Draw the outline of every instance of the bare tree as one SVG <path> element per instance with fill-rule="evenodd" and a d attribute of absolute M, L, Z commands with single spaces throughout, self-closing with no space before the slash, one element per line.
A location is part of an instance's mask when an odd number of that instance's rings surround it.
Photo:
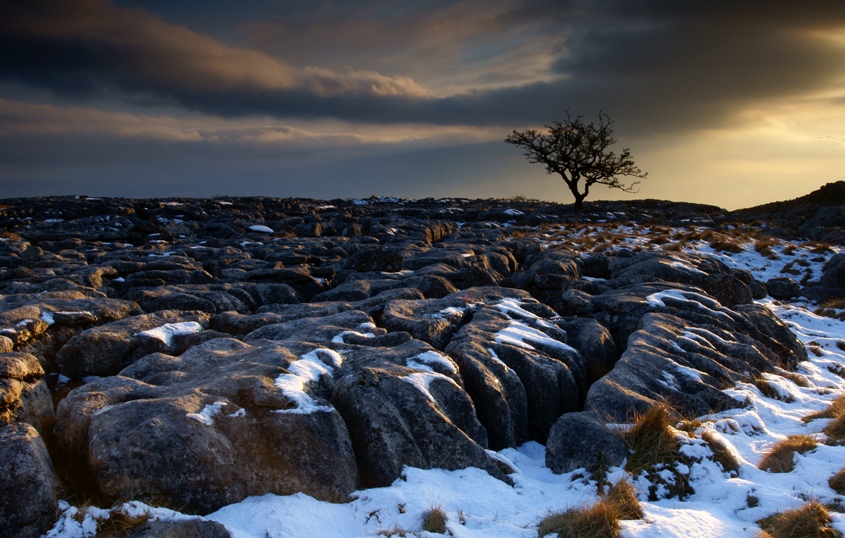
<path fill-rule="evenodd" d="M 580 115 L 572 118 L 567 111 L 566 120 L 545 126 L 549 133 L 532 130 L 519 131 L 515 130 L 506 138 L 505 142 L 522 147 L 529 162 L 544 164 L 548 174 L 556 173 L 560 175 L 575 198 L 574 208 L 579 211 L 593 184 L 599 184 L 629 192 L 638 192 L 639 180 L 625 185 L 619 177 L 647 178 L 647 174 L 636 166 L 627 147 L 618 155 L 607 149 L 617 141 L 612 135 L 613 122 L 604 112 L 599 112 L 599 124 L 586 123 Z"/>

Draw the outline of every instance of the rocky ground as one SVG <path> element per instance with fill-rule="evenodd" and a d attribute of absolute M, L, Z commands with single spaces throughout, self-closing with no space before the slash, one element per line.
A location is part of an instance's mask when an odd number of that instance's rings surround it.
<path fill-rule="evenodd" d="M 0 536 L 39 536 L 55 523 L 58 500 L 107 506 L 130 499 L 204 515 L 253 495 L 305 493 L 317 499 L 343 503 L 357 489 L 390 485 L 405 468 L 481 469 L 508 485 L 512 469 L 492 452 L 532 441 L 546 445 L 545 464 L 557 474 L 583 468 L 592 473 L 621 464 L 630 453 L 615 427 L 662 402 L 680 417 L 695 417 L 744 405 L 723 389 L 770 374 L 788 375 L 808 354 L 794 333 L 755 298 L 787 299 L 801 295 L 834 309 L 845 296 L 845 255 L 837 253 L 843 243 L 844 206 L 799 201 L 774 213 L 762 208 L 732 213 L 715 207 L 657 201 L 588 203 L 580 214 L 565 206 L 528 200 L 332 200 L 241 198 L 141 200 L 56 197 L 0 201 Z M 794 262 L 777 276 L 756 274 L 720 260 L 749 241 L 762 253 L 790 240 Z M 228 536 L 220 523 L 196 521 L 150 524 L 134 535 L 159 536 L 169 524 L 182 536 Z M 822 198 L 835 201 L 842 184 L 833 184 Z"/>

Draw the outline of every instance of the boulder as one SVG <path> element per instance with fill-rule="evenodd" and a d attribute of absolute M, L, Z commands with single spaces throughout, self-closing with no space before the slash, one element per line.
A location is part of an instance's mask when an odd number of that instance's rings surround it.
<path fill-rule="evenodd" d="M 474 406 L 461 384 L 458 368 L 450 358 L 419 341 L 410 341 L 389 349 L 380 348 L 377 354 L 365 349 L 346 352 L 345 375 L 337 380 L 331 401 L 346 421 L 355 451 L 362 487 L 387 486 L 397 479 L 406 465 L 423 468 L 459 469 L 472 466 L 487 470 L 492 475 L 502 479 L 507 479 L 486 453 L 487 443 L 486 431 L 476 418 Z"/>
<path fill-rule="evenodd" d="M 198 519 L 188 519 L 186 520 L 164 521 L 151 521 L 144 524 L 126 534 L 126 538 L 230 538 L 230 534 L 223 525 L 217 522 Z"/>
<path fill-rule="evenodd" d="M 742 405 L 722 392 L 724 387 L 777 368 L 793 369 L 801 361 L 807 358 L 805 350 L 793 333 L 768 310 L 759 305 L 741 305 L 732 310 L 721 307 L 713 299 L 691 291 L 668 290 L 646 297 L 654 305 L 661 304 L 661 311 L 645 315 L 629 338 L 627 347 L 613 369 L 589 388 L 584 409 L 619 422 L 630 420 L 633 413 L 644 412 L 659 402 L 667 402 L 685 415 L 698 416 Z"/>
<path fill-rule="evenodd" d="M 828 298 L 838 298 L 845 297 L 845 254 L 839 253 L 832 256 L 825 265 L 823 274 L 819 283 L 819 287 L 824 291 L 824 295 Z"/>
<path fill-rule="evenodd" d="M 620 281 L 626 285 L 637 282 L 668 282 L 702 289 L 715 298 L 723 305 L 747 304 L 752 302 L 753 294 L 748 282 L 754 280 L 748 276 L 730 268 L 716 258 L 677 253 L 655 252 L 644 252 L 629 258 L 616 258 L 609 264 L 613 280 Z M 610 286 L 617 287 L 613 283 L 609 282 Z"/>
<path fill-rule="evenodd" d="M 765 285 L 768 295 L 777 300 L 787 300 L 797 296 L 801 293 L 801 286 L 795 281 L 788 277 L 776 277 L 768 280 Z"/>
<path fill-rule="evenodd" d="M 604 470 L 610 467 L 621 466 L 628 455 L 628 450 L 620 435 L 609 428 L 591 412 L 576 412 L 563 415 L 555 422 L 550 431 L 546 445 L 545 464 L 555 473 L 560 474 L 582 469 L 592 472 Z"/>
<path fill-rule="evenodd" d="M 33 426 L 41 435 L 48 435 L 52 430 L 55 420 L 55 414 L 51 394 L 43 377 L 44 372 L 37 358 L 31 354 L 19 352 L 9 352 L 0 354 L 0 426 L 18 422 L 26 422 Z"/>
<path fill-rule="evenodd" d="M 586 374 L 586 385 L 590 386 L 607 373 L 611 371 L 617 360 L 616 345 L 609 330 L 594 319 L 588 318 L 578 318 L 573 320 L 556 322 L 556 324 L 567 333 L 567 342 L 581 353 L 584 359 Z"/>
<path fill-rule="evenodd" d="M 140 499 L 154 499 L 168 506 L 205 514 L 250 495 L 306 493 L 319 499 L 342 503 L 357 485 L 354 455 L 344 421 L 325 399 L 331 394 L 331 375 L 341 360 L 336 352 L 313 345 L 284 346 L 273 344 L 254 346 L 223 337 L 200 345 L 177 357 L 155 352 L 135 362 L 118 376 L 98 379 L 72 391 L 59 405 L 56 435 L 65 466 L 83 468 L 82 476 L 96 487 L 94 493 L 111 500 L 132 495 Z"/>
<path fill-rule="evenodd" d="M 586 387 L 586 373 L 583 358 L 579 352 L 565 343 L 566 335 L 556 326 L 527 309 L 548 308 L 533 299 L 527 300 L 506 299 L 496 303 L 477 307 L 471 321 L 458 331 L 447 349 L 472 372 L 473 385 L 468 387 L 469 395 L 482 406 L 487 404 L 486 398 L 493 396 L 496 407 L 504 414 L 498 416 L 489 409 L 479 414 L 488 430 L 495 431 L 497 444 L 528 439 L 544 442 L 553 423 L 563 413 L 579 410 Z M 518 398 L 511 404 L 499 400 L 510 397 Z M 526 415 L 522 413 L 522 393 L 525 397 Z"/>
<path fill-rule="evenodd" d="M 183 312 L 170 310 L 131 317 L 83 331 L 69 341 L 57 352 L 57 359 L 62 374 L 72 379 L 81 379 L 87 376 L 114 375 L 133 361 L 147 354 L 159 351 L 178 354 L 186 348 L 182 342 L 186 336 L 203 330 L 209 325 L 209 314 L 201 312 Z"/>
<path fill-rule="evenodd" d="M 59 491 L 59 485 L 46 447 L 39 434 L 32 426 L 25 423 L 15 423 L 0 427 L 0 536 L 6 537 L 37 538 L 47 531 L 54 522 Z"/>

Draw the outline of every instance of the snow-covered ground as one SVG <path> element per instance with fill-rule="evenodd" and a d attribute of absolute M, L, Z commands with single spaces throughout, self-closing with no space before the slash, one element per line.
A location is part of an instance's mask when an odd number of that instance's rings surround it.
<path fill-rule="evenodd" d="M 622 537 L 755 537 L 761 532 L 755 521 L 776 512 L 796 508 L 813 499 L 829 505 L 843 505 L 845 500 L 828 486 L 829 478 L 845 467 L 845 446 L 818 445 L 813 451 L 795 457 L 795 469 L 788 473 L 770 473 L 756 467 L 769 448 L 790 435 L 805 434 L 825 438 L 821 432 L 829 418 L 802 422 L 801 418 L 824 409 L 834 398 L 845 393 L 845 379 L 836 373 L 845 365 L 845 322 L 812 313 L 817 306 L 803 302 L 779 303 L 769 299 L 760 301 L 778 315 L 808 347 L 810 360 L 800 365 L 796 373 L 808 380 L 804 388 L 779 375 L 765 376 L 782 398 L 766 398 L 754 385 L 742 384 L 726 391 L 747 404 L 743 407 L 700 418 L 699 434 L 707 430 L 729 448 L 740 462 L 739 476 L 730 476 L 713 459 L 709 447 L 698 438 L 685 438 L 682 450 L 691 460 L 688 471 L 694 493 L 682 501 L 676 497 L 647 502 L 648 481 L 641 477 L 633 482 L 640 492 L 645 515 L 641 521 L 623 521 Z M 223 524 L 235 538 L 403 536 L 440 536 L 421 530 L 425 511 L 438 507 L 447 513 L 447 532 L 456 537 L 537 537 L 537 524 L 551 512 L 590 504 L 597 500 L 596 484 L 578 471 L 557 476 L 544 466 L 544 446 L 529 442 L 521 447 L 490 453 L 515 468 L 512 487 L 475 468 L 453 471 L 406 468 L 402 477 L 389 487 L 357 491 L 349 504 L 324 503 L 305 495 L 251 497 L 205 517 Z M 682 250 L 717 256 L 729 264 L 749 270 L 761 281 L 783 274 L 784 267 L 796 266 L 818 279 L 824 259 L 832 255 L 811 251 L 812 246 L 781 244 L 773 248 L 779 259 L 770 259 L 755 251 L 753 243 L 745 243 L 743 252 L 731 254 L 717 252 L 704 241 L 687 243 Z M 48 536 L 61 538 L 93 536 L 97 518 L 108 518 L 108 511 L 89 507 L 83 511 L 62 503 L 63 516 Z M 133 514 L 147 513 L 154 519 L 186 518 L 190 516 L 133 502 L 118 508 Z M 834 527 L 845 533 L 845 514 L 831 512 Z M 623 469 L 611 469 L 608 479 L 612 482 L 628 475 Z M 640 233 L 631 233 L 628 248 L 645 243 Z"/>

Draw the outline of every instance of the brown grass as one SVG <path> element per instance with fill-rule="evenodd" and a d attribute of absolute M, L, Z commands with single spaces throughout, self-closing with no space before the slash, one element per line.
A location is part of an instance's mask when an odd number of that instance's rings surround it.
<path fill-rule="evenodd" d="M 590 507 L 584 508 L 575 508 L 549 515 L 541 521 L 538 527 L 538 536 L 541 538 L 549 534 L 557 533 L 560 538 L 570 537 L 587 538 L 618 538 L 621 528 L 619 514 L 616 507 L 602 500 L 601 500 Z"/>
<path fill-rule="evenodd" d="M 729 448 L 710 431 L 704 431 L 701 436 L 713 453 L 714 461 L 720 464 L 724 471 L 735 476 L 739 476 L 740 472 L 740 462 Z"/>
<path fill-rule="evenodd" d="M 709 242 L 710 247 L 718 251 L 733 253 L 739 253 L 744 252 L 743 247 L 737 243 L 729 239 L 725 238 L 715 238 Z"/>
<path fill-rule="evenodd" d="M 774 260 L 778 259 L 778 255 L 771 248 L 780 244 L 780 241 L 774 238 L 768 237 L 759 239 L 755 242 L 754 249 L 760 254 L 770 259 Z"/>
<path fill-rule="evenodd" d="M 827 366 L 828 371 L 844 379 L 845 379 L 845 366 L 838 363 Z"/>
<path fill-rule="evenodd" d="M 802 421 L 807 422 L 817 419 L 828 418 L 838 418 L 845 415 L 845 395 L 841 395 L 831 402 L 825 410 L 813 413 L 802 418 Z"/>
<path fill-rule="evenodd" d="M 828 444 L 833 444 L 840 445 L 845 443 L 845 415 L 840 415 L 833 420 L 823 429 L 823 433 L 828 437 Z"/>
<path fill-rule="evenodd" d="M 845 495 L 845 468 L 841 470 L 829 479 L 829 486 L 839 494 L 841 495 Z"/>
<path fill-rule="evenodd" d="M 832 299 L 834 300 L 829 300 L 821 304 L 820 307 L 813 312 L 818 315 L 835 319 L 845 320 L 845 299 Z"/>
<path fill-rule="evenodd" d="M 434 506 L 424 513 L 422 529 L 431 533 L 446 534 L 446 528 L 447 516 L 444 510 L 439 506 Z"/>
<path fill-rule="evenodd" d="M 632 452 L 628 459 L 626 470 L 635 473 L 656 464 L 670 464 L 676 461 L 678 456 L 678 443 L 669 428 L 670 424 L 670 416 L 669 409 L 664 403 L 655 406 L 647 412 L 635 417 L 633 427 L 623 434 L 623 439 Z"/>
<path fill-rule="evenodd" d="M 841 538 L 841 533 L 830 527 L 831 518 L 826 508 L 816 501 L 812 501 L 800 508 L 778 513 L 760 520 L 757 522 L 768 536 L 775 538 Z"/>
<path fill-rule="evenodd" d="M 794 435 L 774 445 L 758 464 L 759 469 L 776 473 L 780 473 L 791 472 L 794 468 L 794 457 L 795 453 L 803 454 L 816 448 L 818 442 L 812 437 L 805 435 Z"/>
<path fill-rule="evenodd" d="M 799 374 L 780 369 L 778 369 L 775 374 L 791 381 L 798 386 L 804 388 L 809 388 L 809 383 L 807 378 Z"/>
<path fill-rule="evenodd" d="M 750 379 L 751 384 L 758 388 L 762 395 L 768 398 L 781 401 L 789 401 L 789 399 L 782 396 L 770 382 L 762 376 L 755 376 Z"/>
<path fill-rule="evenodd" d="M 638 520 L 642 519 L 644 514 L 643 509 L 636 495 L 636 490 L 632 484 L 626 479 L 622 479 L 611 488 L 604 500 L 618 511 L 618 518 L 624 520 Z"/>

